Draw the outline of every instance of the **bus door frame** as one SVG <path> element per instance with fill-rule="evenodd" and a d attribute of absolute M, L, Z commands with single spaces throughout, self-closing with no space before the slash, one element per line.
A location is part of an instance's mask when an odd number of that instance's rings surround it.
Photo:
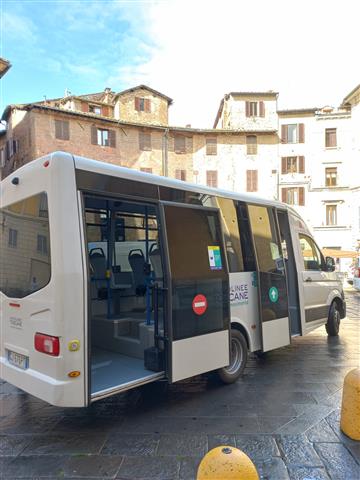
<path fill-rule="evenodd" d="M 287 319 L 287 327 L 286 331 L 282 331 L 282 339 L 280 335 L 277 342 L 266 338 L 268 332 L 264 332 L 264 324 L 271 322 L 263 320 L 263 315 L 262 295 L 263 289 L 261 278 L 261 273 L 259 266 L 259 261 L 255 243 L 249 210 L 249 206 L 251 205 L 265 208 L 270 211 L 274 220 L 274 225 L 276 233 L 278 246 L 281 253 L 280 233 L 276 207 L 264 204 L 258 204 L 254 202 L 246 202 L 246 207 L 247 211 L 252 242 L 256 265 L 256 271 L 258 282 L 259 319 L 261 328 L 260 328 L 262 351 L 265 352 L 291 344 L 291 338 L 290 321 L 288 299 L 286 297 L 287 309 L 287 317 L 280 317 L 270 321 L 272 322 L 278 320 L 286 321 L 285 318 Z M 287 288 L 286 271 L 283 275 L 285 284 L 285 291 L 287 296 Z M 285 270 L 285 264 L 283 269 Z M 269 331 L 269 325 L 267 329 Z"/>

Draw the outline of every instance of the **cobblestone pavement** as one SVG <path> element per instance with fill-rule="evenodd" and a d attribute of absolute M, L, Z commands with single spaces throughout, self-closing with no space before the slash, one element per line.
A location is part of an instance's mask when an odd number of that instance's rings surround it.
<path fill-rule="evenodd" d="M 1 478 L 115 478 L 124 480 L 147 479 L 188 480 L 196 478 L 196 470 L 202 456 L 212 447 L 225 444 L 236 446 L 244 451 L 254 460 L 262 479 L 325 480 L 356 480 L 360 478 L 360 442 L 352 441 L 340 432 L 339 423 L 342 387 L 345 374 L 360 363 L 360 293 L 347 292 L 348 318 L 342 322 L 340 337 L 327 338 L 323 327 L 305 337 L 294 339 L 291 346 L 271 352 L 263 359 L 251 358 L 243 379 L 230 386 L 219 385 L 211 378 L 199 378 L 169 387 L 163 384 L 152 385 L 94 403 L 89 409 L 63 409 L 48 405 L 3 382 L 0 386 L 0 466 Z"/>

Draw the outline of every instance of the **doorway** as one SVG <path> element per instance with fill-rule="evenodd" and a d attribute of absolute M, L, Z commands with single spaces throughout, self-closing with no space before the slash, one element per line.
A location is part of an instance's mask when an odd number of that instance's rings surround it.
<path fill-rule="evenodd" d="M 294 336 L 301 335 L 301 326 L 300 309 L 298 285 L 298 277 L 294 252 L 291 236 L 289 220 L 287 212 L 278 210 L 277 213 L 282 247 L 287 284 L 288 302 L 291 335 Z"/>
<path fill-rule="evenodd" d="M 153 205 L 87 195 L 84 198 L 86 233 L 86 240 L 88 259 L 89 297 L 90 367 L 91 371 L 90 388 L 92 397 L 104 396 L 116 390 L 126 389 L 164 377 L 163 364 L 151 365 L 146 361 L 148 352 L 156 348 L 159 358 L 163 358 L 163 345 L 158 338 L 164 334 L 165 302 L 163 296 L 164 277 L 157 206 Z"/>

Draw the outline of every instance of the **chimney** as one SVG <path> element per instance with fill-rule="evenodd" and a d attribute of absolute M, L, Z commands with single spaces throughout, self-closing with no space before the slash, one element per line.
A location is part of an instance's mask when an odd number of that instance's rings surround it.
<path fill-rule="evenodd" d="M 104 102 L 110 104 L 108 103 L 112 103 L 111 102 L 112 93 L 111 88 L 107 87 L 104 90 L 105 95 L 104 98 Z"/>

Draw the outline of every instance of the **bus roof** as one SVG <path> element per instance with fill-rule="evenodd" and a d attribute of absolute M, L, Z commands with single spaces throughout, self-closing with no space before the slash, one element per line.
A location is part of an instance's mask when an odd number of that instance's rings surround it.
<path fill-rule="evenodd" d="M 284 209 L 288 209 L 288 205 L 276 200 L 271 200 L 254 195 L 250 193 L 240 193 L 214 188 L 161 176 L 148 173 L 124 167 L 74 155 L 74 160 L 76 169 L 83 170 L 106 175 L 152 184 L 183 190 L 235 199 L 251 203 L 256 203 L 273 206 Z"/>

